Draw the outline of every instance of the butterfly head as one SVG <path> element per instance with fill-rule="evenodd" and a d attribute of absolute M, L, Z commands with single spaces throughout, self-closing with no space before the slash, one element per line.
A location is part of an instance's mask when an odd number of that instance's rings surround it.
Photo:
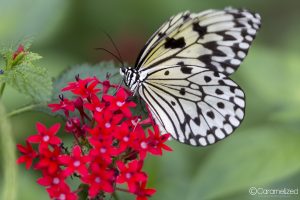
<path fill-rule="evenodd" d="M 131 91 L 136 91 L 139 81 L 139 76 L 138 71 L 137 71 L 134 69 L 130 67 L 121 67 L 120 69 L 120 73 L 123 77 L 124 82 L 127 87 L 129 87 Z"/>

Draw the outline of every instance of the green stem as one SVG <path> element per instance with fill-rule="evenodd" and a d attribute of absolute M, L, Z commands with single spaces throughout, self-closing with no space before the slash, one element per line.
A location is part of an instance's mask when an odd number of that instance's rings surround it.
<path fill-rule="evenodd" d="M 0 199 L 6 199 L 13 200 L 18 199 L 17 196 L 18 193 L 17 188 L 18 188 L 17 183 L 18 185 L 17 172 L 16 158 L 15 145 L 11 124 L 9 120 L 6 117 L 5 109 L 2 103 L 0 101 L 0 153 L 2 158 L 1 167 L 3 171 L 2 172 L 1 180 L 2 182 L 2 188 L 0 192 Z"/>
<path fill-rule="evenodd" d="M 0 87 L 0 99 L 2 97 L 6 84 L 7 83 L 2 83 Z"/>
<path fill-rule="evenodd" d="M 26 112 L 30 111 L 35 108 L 40 106 L 44 104 L 31 104 L 33 105 L 28 105 L 17 109 L 10 112 L 10 114 L 9 112 L 7 116 L 10 117 L 12 117 Z"/>

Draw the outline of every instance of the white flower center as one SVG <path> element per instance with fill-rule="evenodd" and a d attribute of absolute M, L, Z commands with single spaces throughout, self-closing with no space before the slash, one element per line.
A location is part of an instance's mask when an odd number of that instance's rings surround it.
<path fill-rule="evenodd" d="M 118 107 L 122 107 L 125 103 L 126 102 L 123 102 L 117 101 L 116 104 Z"/>
<path fill-rule="evenodd" d="M 44 135 L 46 136 L 43 136 L 43 140 L 44 142 L 48 142 L 50 138 L 48 135 Z"/>
<path fill-rule="evenodd" d="M 73 122 L 67 121 L 66 125 L 68 126 L 66 127 L 70 127 L 68 128 L 72 127 L 72 123 Z"/>
<path fill-rule="evenodd" d="M 66 200 L 66 195 L 62 193 L 62 194 L 59 195 L 58 200 Z"/>
<path fill-rule="evenodd" d="M 123 141 L 126 142 L 130 141 L 129 140 L 129 139 L 126 135 L 124 138 L 123 136 Z"/>
<path fill-rule="evenodd" d="M 99 107 L 97 107 L 94 109 L 98 112 L 101 112 L 103 109 Z"/>
<path fill-rule="evenodd" d="M 107 152 L 107 149 L 103 147 L 101 148 L 100 149 L 100 153 L 102 153 L 102 154 Z"/>
<path fill-rule="evenodd" d="M 131 172 L 130 174 L 129 172 L 125 174 L 125 177 L 128 179 L 130 179 L 132 175 L 131 176 Z"/>
<path fill-rule="evenodd" d="M 106 123 L 105 124 L 105 128 L 110 128 L 111 126 L 112 125 L 108 122 Z"/>
<path fill-rule="evenodd" d="M 97 183 L 100 183 L 101 182 L 101 178 L 100 177 L 96 177 L 94 181 Z"/>
<path fill-rule="evenodd" d="M 60 183 L 60 179 L 58 177 L 54 177 L 52 183 L 56 185 Z"/>
<path fill-rule="evenodd" d="M 138 118 L 134 120 L 131 120 L 132 125 L 136 126 L 141 120 L 142 119 Z"/>
<path fill-rule="evenodd" d="M 77 160 L 73 162 L 73 166 L 75 167 L 79 167 L 81 163 L 79 163 L 81 162 Z"/>
<path fill-rule="evenodd" d="M 143 141 L 143 142 L 140 143 L 140 145 L 142 149 L 146 149 L 147 147 L 147 143 Z"/>

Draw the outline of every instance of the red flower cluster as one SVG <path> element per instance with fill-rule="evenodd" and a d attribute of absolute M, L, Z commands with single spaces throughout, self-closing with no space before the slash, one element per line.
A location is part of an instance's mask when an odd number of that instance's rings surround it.
<path fill-rule="evenodd" d="M 53 112 L 62 110 L 66 116 L 65 131 L 74 135 L 74 143 L 70 152 L 64 145 L 61 139 L 56 135 L 60 127 L 60 124 L 56 124 L 49 128 L 40 123 L 36 125 L 38 133 L 29 137 L 26 142 L 26 147 L 21 145 L 17 145 L 18 149 L 23 155 L 18 159 L 18 163 L 26 163 L 26 168 L 29 169 L 34 159 L 38 159 L 33 168 L 41 171 L 44 176 L 36 181 L 46 188 L 50 198 L 58 200 L 73 200 L 78 199 L 78 194 L 84 189 L 83 185 L 87 185 L 89 198 L 102 199 L 107 192 L 111 194 L 117 191 L 126 191 L 136 195 L 136 200 L 145 200 L 156 192 L 155 190 L 146 188 L 148 177 L 146 173 L 142 170 L 144 161 L 148 153 L 155 155 L 162 155 L 162 150 L 172 151 L 165 143 L 171 135 L 168 134 L 160 135 L 158 127 L 152 123 L 154 129 L 145 132 L 142 125 L 152 120 L 147 119 L 142 122 L 140 117 L 132 115 L 131 108 L 137 105 L 132 101 L 128 100 L 129 91 L 121 87 L 114 96 L 108 94 L 109 90 L 117 87 L 106 80 L 102 82 L 96 78 L 91 78 L 81 79 L 76 76 L 76 81 L 68 84 L 62 91 L 70 91 L 75 98 L 70 99 L 64 98 L 61 94 L 59 103 L 49 105 Z M 72 191 L 66 181 L 68 177 L 79 177 L 81 184 L 76 191 Z M 38 152 L 32 146 L 33 143 L 38 143 Z M 127 184 L 127 189 L 123 188 Z"/>

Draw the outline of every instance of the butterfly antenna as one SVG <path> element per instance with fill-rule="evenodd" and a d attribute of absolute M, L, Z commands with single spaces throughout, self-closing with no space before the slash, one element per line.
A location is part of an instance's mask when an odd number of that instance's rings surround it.
<path fill-rule="evenodd" d="M 112 38 L 107 32 L 103 30 L 104 34 L 107 36 L 114 47 L 117 53 L 119 58 L 122 62 L 121 63 L 124 68 L 124 63 L 122 57 L 118 48 L 117 47 L 117 46 Z"/>
<path fill-rule="evenodd" d="M 116 55 L 110 51 L 104 48 L 98 47 L 100 48 L 94 48 L 97 50 L 102 50 L 108 53 L 118 60 L 122 66 L 124 66 L 123 61 Z"/>

